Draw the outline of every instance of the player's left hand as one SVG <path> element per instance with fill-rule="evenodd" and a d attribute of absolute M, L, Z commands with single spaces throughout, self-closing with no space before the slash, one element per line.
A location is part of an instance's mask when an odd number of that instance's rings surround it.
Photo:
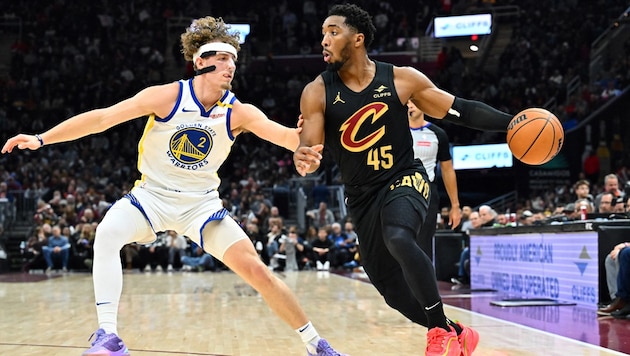
<path fill-rule="evenodd" d="M 300 147 L 295 151 L 293 156 L 294 164 L 298 173 L 302 176 L 306 176 L 306 174 L 310 173 L 313 166 L 316 168 L 319 167 L 322 157 L 321 153 L 323 149 L 323 144 L 319 144 L 309 147 L 306 146 Z"/>

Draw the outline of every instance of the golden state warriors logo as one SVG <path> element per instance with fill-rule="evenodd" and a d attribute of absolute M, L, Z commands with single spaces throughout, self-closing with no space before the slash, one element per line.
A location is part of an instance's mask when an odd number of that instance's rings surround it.
<path fill-rule="evenodd" d="M 201 162 L 204 161 L 210 152 L 213 145 L 213 141 L 212 138 L 208 132 L 199 128 L 189 127 L 176 132 L 171 138 L 169 145 L 172 157 L 182 165 L 196 165 Z"/>
<path fill-rule="evenodd" d="M 388 111 L 388 105 L 381 102 L 375 102 L 365 106 L 358 110 L 340 126 L 341 136 L 341 143 L 344 148 L 352 152 L 361 152 L 371 147 L 383 137 L 385 133 L 385 126 L 381 126 L 369 134 L 362 138 L 357 138 L 360 127 L 365 124 L 367 120 L 371 119 L 370 124 L 374 124 L 380 117 Z"/>

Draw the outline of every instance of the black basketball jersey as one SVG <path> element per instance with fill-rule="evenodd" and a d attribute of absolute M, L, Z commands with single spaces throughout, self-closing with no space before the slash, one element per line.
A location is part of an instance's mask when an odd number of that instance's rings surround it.
<path fill-rule="evenodd" d="M 380 185 L 388 183 L 397 172 L 409 168 L 413 165 L 414 156 L 407 116 L 407 107 L 401 103 L 395 88 L 393 78 L 393 65 L 376 61 L 376 73 L 372 82 L 362 92 L 354 92 L 345 86 L 337 72 L 326 71 L 321 74 L 325 84 L 326 98 L 325 121 L 325 147 L 339 166 L 343 183 L 350 187 Z"/>

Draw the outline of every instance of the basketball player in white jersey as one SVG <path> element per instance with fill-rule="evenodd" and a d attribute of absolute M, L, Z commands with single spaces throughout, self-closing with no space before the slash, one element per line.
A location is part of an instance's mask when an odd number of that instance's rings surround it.
<path fill-rule="evenodd" d="M 461 223 L 461 212 L 458 194 L 456 175 L 452 162 L 452 157 L 450 153 L 449 142 L 446 132 L 438 126 L 426 121 L 423 113 L 410 99 L 407 103 L 409 125 L 413 141 L 414 158 L 421 160 L 428 176 L 432 191 L 436 193 L 431 195 L 427 217 L 418 235 L 418 242 L 429 258 L 433 257 L 433 238 L 435 233 L 440 200 L 436 180 L 437 164 L 439 163 L 445 188 L 450 201 L 449 224 L 453 230 Z"/>
<path fill-rule="evenodd" d="M 217 258 L 259 292 L 271 309 L 300 335 L 310 355 L 339 355 L 326 341 L 320 337 L 289 288 L 262 263 L 248 237 L 223 207 L 217 189 L 220 183 L 217 171 L 228 155 L 236 136 L 245 132 L 252 132 L 261 138 L 293 151 L 299 144 L 298 130 L 288 128 L 270 120 L 255 106 L 239 102 L 230 90 L 235 71 L 239 47 L 238 34 L 228 32 L 229 28 L 221 18 L 206 17 L 195 20 L 181 37 L 184 58 L 193 61 L 197 76 L 191 79 L 146 88 L 133 97 L 106 108 L 93 110 L 70 118 L 40 135 L 20 134 L 8 140 L 2 149 L 2 153 L 10 152 L 15 148 L 36 150 L 45 145 L 70 141 L 101 132 L 129 120 L 149 116 L 139 147 L 138 167 L 142 176 L 130 193 L 116 202 L 106 214 L 97 229 L 94 247 L 93 279 L 99 327 L 91 348 L 82 355 L 129 355 L 128 349 L 118 336 L 117 315 L 123 280 L 119 252 L 124 245 L 133 242 L 146 243 L 155 239 L 157 231 L 173 230 L 187 236 L 213 256 Z"/>

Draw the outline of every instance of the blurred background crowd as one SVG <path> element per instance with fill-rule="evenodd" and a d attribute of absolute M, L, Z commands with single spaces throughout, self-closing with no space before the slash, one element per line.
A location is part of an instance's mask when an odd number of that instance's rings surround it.
<path fill-rule="evenodd" d="M 565 127 L 566 141 L 559 163 L 553 161 L 548 171 L 561 177 L 540 189 L 519 188 L 515 197 L 509 201 L 487 202 L 506 193 L 494 190 L 492 184 L 461 187 L 462 203 L 473 211 L 488 202 L 498 214 L 514 213 L 523 223 L 565 214 L 567 219 L 575 218 L 576 199 L 575 181 L 587 180 L 594 210 L 598 209 L 594 198 L 606 190 L 605 177 L 613 173 L 618 178 L 615 199 L 622 197 L 629 178 L 628 119 L 628 89 L 630 81 L 630 38 L 614 31 L 627 25 L 628 4 L 621 0 L 558 0 L 550 2 L 498 0 L 446 0 L 410 1 L 360 0 L 354 2 L 371 12 L 377 31 L 371 54 L 396 64 L 413 65 L 428 75 L 438 86 L 460 97 L 480 100 L 512 114 L 528 107 L 546 107 L 557 115 Z M 119 2 L 6 1 L 0 7 L 0 136 L 2 142 L 19 132 L 39 133 L 73 115 L 94 108 L 107 106 L 129 97 L 147 86 L 191 77 L 192 69 L 180 53 L 179 36 L 194 17 L 221 16 L 228 23 L 249 23 L 251 30 L 242 46 L 233 90 L 241 101 L 256 104 L 275 121 L 294 127 L 299 113 L 299 98 L 303 86 L 324 69 L 321 59 L 321 24 L 332 1 L 234 1 L 224 2 L 167 0 Z M 144 120 L 135 120 L 84 140 L 45 147 L 41 150 L 16 152 L 0 157 L 0 241 L 8 253 L 20 253 L 21 268 L 89 269 L 94 230 L 107 208 L 129 190 L 139 175 L 135 166 L 138 140 L 144 127 Z M 220 172 L 223 202 L 245 229 L 270 268 L 353 268 L 360 263 L 350 217 L 346 216 L 339 190 L 336 168 L 325 159 L 321 171 L 309 178 L 299 178 L 292 166 L 292 153 L 249 135 L 241 135 Z M 127 247 L 120 258 L 126 267 L 147 270 L 185 268 L 181 256 L 200 258 L 204 256 L 175 232 L 164 232 L 153 245 Z M 465 40 L 480 45 L 480 53 L 471 53 L 458 41 L 431 37 L 434 17 L 483 12 L 495 14 L 494 35 Z M 502 134 L 476 131 L 439 122 L 454 145 L 506 142 Z M 511 171 L 471 173 L 503 181 L 534 173 L 518 165 Z M 189 266 L 193 270 L 220 270 L 221 264 L 207 259 Z M 49 244 L 54 235 L 64 236 L 68 243 Z M 61 262 L 47 263 L 48 247 Z M 296 211 L 296 196 L 303 196 L 304 206 Z M 447 227 L 448 213 L 443 213 L 439 228 Z M 482 190 L 483 200 L 465 197 L 476 197 Z M 320 231 L 327 236 L 318 243 Z M 438 50 L 428 53 L 428 45 Z"/>

